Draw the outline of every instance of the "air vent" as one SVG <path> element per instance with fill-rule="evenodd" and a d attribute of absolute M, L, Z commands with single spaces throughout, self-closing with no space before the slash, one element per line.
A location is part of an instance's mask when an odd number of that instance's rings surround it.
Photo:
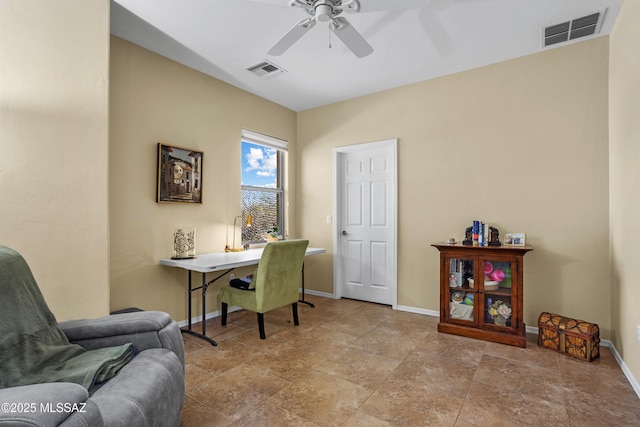
<path fill-rule="evenodd" d="M 544 37 L 543 44 L 545 47 L 575 39 L 592 35 L 598 32 L 604 13 L 597 12 L 580 18 L 550 26 L 544 29 Z"/>
<path fill-rule="evenodd" d="M 287 71 L 278 66 L 270 62 L 265 60 L 265 61 L 250 67 L 247 70 L 262 78 L 272 78 L 276 76 L 286 72 Z"/>

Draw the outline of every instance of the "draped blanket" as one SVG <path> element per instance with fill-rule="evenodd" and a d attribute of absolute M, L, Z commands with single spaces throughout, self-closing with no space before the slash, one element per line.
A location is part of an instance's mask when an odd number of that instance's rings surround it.
<path fill-rule="evenodd" d="M 32 384 L 54 382 L 71 382 L 80 384 L 88 389 L 114 376 L 135 355 L 132 344 L 87 351 L 83 348 L 71 343 L 59 327 L 54 316 L 47 306 L 29 267 L 21 255 L 9 248 L 0 245 L 0 388 Z"/>

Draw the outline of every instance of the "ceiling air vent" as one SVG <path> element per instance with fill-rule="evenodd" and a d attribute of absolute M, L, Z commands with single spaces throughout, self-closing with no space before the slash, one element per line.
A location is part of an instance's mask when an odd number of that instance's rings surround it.
<path fill-rule="evenodd" d="M 287 71 L 270 62 L 265 60 L 265 61 L 250 67 L 246 69 L 261 78 L 271 78 L 286 72 Z"/>
<path fill-rule="evenodd" d="M 604 13 L 597 12 L 586 16 L 569 21 L 550 26 L 544 29 L 544 37 L 543 44 L 545 47 L 575 39 L 592 35 L 598 32 Z"/>

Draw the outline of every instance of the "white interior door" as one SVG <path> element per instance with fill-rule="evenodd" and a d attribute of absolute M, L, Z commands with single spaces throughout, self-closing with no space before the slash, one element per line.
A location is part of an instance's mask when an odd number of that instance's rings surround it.
<path fill-rule="evenodd" d="M 356 299 L 396 306 L 397 302 L 397 162 L 397 139 L 375 143 L 363 144 L 335 149 L 336 193 L 336 242 L 333 249 L 336 255 L 335 272 L 336 296 Z"/>

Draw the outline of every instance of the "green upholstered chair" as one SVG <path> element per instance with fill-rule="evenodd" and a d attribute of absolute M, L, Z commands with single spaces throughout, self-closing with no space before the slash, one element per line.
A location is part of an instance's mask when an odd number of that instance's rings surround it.
<path fill-rule="evenodd" d="M 242 290 L 226 285 L 221 288 L 220 295 L 222 306 L 221 322 L 224 327 L 227 322 L 228 305 L 240 307 L 257 313 L 260 338 L 265 340 L 264 317 L 265 312 L 291 304 L 294 321 L 294 325 L 299 325 L 297 306 L 299 295 L 299 287 L 304 257 L 309 240 L 288 240 L 268 243 L 265 247 L 252 281 L 256 284 L 254 289 Z"/>

